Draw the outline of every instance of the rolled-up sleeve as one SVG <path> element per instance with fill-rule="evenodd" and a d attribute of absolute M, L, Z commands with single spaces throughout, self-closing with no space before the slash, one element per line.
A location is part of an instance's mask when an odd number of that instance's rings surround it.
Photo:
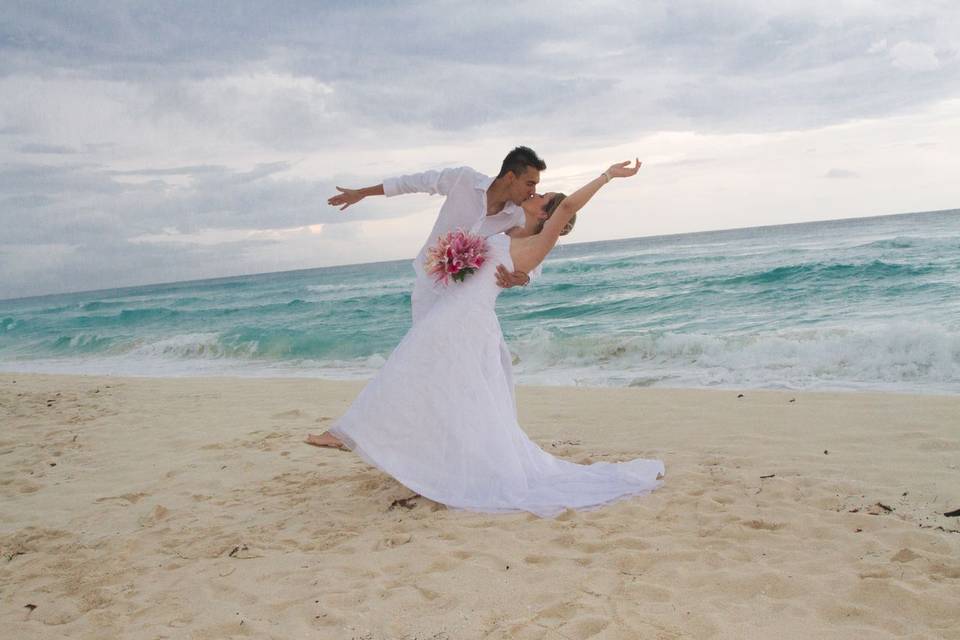
<path fill-rule="evenodd" d="M 422 193 L 448 195 L 456 183 L 465 177 L 470 170 L 468 167 L 447 168 L 439 171 L 433 170 L 419 173 L 387 178 L 383 180 L 384 195 L 388 197 L 405 194 L 416 193 Z"/>

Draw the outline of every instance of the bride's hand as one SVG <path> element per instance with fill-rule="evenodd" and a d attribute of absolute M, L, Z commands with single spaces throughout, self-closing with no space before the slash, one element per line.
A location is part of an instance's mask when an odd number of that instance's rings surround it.
<path fill-rule="evenodd" d="M 631 166 L 629 161 L 618 163 L 610 166 L 606 172 L 611 178 L 618 177 L 628 177 L 636 175 L 640 168 L 642 163 L 636 158 L 635 166 Z"/>

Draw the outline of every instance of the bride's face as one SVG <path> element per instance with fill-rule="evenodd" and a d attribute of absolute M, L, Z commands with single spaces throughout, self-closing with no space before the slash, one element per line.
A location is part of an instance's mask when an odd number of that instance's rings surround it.
<path fill-rule="evenodd" d="M 532 218 L 538 221 L 545 221 L 549 216 L 545 210 L 547 205 L 554 194 L 553 191 L 545 194 L 535 194 L 523 202 L 523 208 L 528 219 Z"/>

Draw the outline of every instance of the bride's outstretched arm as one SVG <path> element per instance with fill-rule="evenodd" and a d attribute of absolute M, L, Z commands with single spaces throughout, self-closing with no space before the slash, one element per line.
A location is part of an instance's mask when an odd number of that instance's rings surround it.
<path fill-rule="evenodd" d="M 544 225 L 539 234 L 517 241 L 523 244 L 523 248 L 514 259 L 517 269 L 528 271 L 538 265 L 555 245 L 564 228 L 578 211 L 606 184 L 615 178 L 623 178 L 636 175 L 642 163 L 637 158 L 633 166 L 627 161 L 612 165 L 599 176 L 592 180 L 564 199 Z"/>
<path fill-rule="evenodd" d="M 545 224 L 540 235 L 546 234 L 553 237 L 554 244 L 565 226 L 576 213 L 606 184 L 614 178 L 621 178 L 636 175 L 641 165 L 637 158 L 633 167 L 629 161 L 622 162 L 612 165 L 599 176 L 582 187 L 563 200 L 555 212 Z"/>

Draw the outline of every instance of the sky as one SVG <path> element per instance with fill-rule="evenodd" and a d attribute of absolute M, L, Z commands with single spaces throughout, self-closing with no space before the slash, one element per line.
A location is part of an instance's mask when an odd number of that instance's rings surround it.
<path fill-rule="evenodd" d="M 325 204 L 336 188 L 375 185 L 390 176 L 464 164 L 495 176 L 504 154 L 519 143 L 533 147 L 547 163 L 541 190 L 573 190 L 615 162 L 639 157 L 644 164 L 638 177 L 608 185 L 582 213 L 567 243 L 960 207 L 960 4 L 953 0 L 923 2 L 850 0 L 817 1 L 509 2 L 152 2 L 3 0 L 0 4 L 0 299 L 413 257 L 427 237 L 442 200 L 426 195 L 369 199 L 342 212 Z"/>

